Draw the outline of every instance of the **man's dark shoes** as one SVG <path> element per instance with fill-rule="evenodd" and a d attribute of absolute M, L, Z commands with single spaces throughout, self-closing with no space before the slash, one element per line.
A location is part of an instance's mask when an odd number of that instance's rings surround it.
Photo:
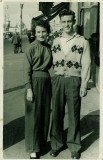
<path fill-rule="evenodd" d="M 74 159 L 79 159 L 81 155 L 80 156 L 80 152 L 73 151 L 72 153 L 71 151 L 71 158 Z"/>
<path fill-rule="evenodd" d="M 55 157 L 59 154 L 60 150 L 51 150 L 50 153 L 51 156 L 54 157 Z"/>
<path fill-rule="evenodd" d="M 63 145 L 65 146 L 63 146 L 57 150 L 53 150 L 53 148 L 50 152 L 50 154 L 52 157 L 56 157 L 59 153 L 67 148 L 67 146 Z"/>

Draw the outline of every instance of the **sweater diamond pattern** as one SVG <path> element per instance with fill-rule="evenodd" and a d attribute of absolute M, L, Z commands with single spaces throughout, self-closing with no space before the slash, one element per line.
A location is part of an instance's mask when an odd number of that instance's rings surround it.
<path fill-rule="evenodd" d="M 66 64 L 69 68 L 74 67 L 77 69 L 80 67 L 79 63 L 77 62 L 68 61 Z"/>
<path fill-rule="evenodd" d="M 78 62 L 77 61 L 74 65 L 77 70 L 80 66 Z"/>
<path fill-rule="evenodd" d="M 66 64 L 68 67 L 69 68 L 73 67 L 77 69 L 80 67 L 80 64 L 77 62 L 68 61 Z M 61 67 L 62 66 L 63 68 L 64 64 L 64 60 L 60 61 L 56 61 L 54 65 L 53 63 L 53 67 Z"/>
<path fill-rule="evenodd" d="M 68 60 L 67 65 L 70 69 L 73 65 L 74 64 L 70 61 L 69 62 Z"/>
<path fill-rule="evenodd" d="M 56 67 L 62 66 L 63 68 L 64 64 L 64 60 L 60 61 L 56 61 L 56 62 L 54 65 L 53 63 L 53 67 L 57 66 Z"/>
<path fill-rule="evenodd" d="M 55 45 L 52 50 L 52 51 L 56 53 L 56 52 L 61 51 L 61 48 L 59 43 L 57 47 Z"/>
<path fill-rule="evenodd" d="M 78 46 L 74 45 L 74 47 L 73 45 L 71 49 L 73 53 L 74 52 L 81 54 L 83 53 L 83 47 Z"/>

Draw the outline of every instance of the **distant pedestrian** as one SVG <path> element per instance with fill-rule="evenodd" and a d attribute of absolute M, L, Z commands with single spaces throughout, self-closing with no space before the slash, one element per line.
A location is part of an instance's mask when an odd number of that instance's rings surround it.
<path fill-rule="evenodd" d="M 47 140 L 49 126 L 50 116 L 51 96 L 51 81 L 50 76 L 48 71 L 51 67 L 52 63 L 52 56 L 50 46 L 47 42 L 47 34 L 49 33 L 50 29 L 50 28 L 49 24 L 41 20 L 36 22 L 35 31 L 36 40 L 31 43 L 28 47 L 25 54 L 24 67 L 24 77 L 26 89 L 26 93 L 25 104 L 26 105 L 25 112 L 25 137 L 26 151 L 30 153 L 30 157 L 31 159 L 35 159 L 39 158 L 40 154 L 44 150 Z"/>
<path fill-rule="evenodd" d="M 16 32 L 13 36 L 12 38 L 12 42 L 14 47 L 14 53 L 18 53 L 19 49 L 19 48 L 21 45 L 21 40 L 19 35 L 20 34 Z"/>

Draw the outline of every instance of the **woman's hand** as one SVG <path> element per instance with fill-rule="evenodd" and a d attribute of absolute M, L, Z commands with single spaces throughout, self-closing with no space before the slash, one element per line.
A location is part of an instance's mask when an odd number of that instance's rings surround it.
<path fill-rule="evenodd" d="M 33 101 L 33 94 L 32 89 L 27 89 L 27 100 L 31 102 Z"/>

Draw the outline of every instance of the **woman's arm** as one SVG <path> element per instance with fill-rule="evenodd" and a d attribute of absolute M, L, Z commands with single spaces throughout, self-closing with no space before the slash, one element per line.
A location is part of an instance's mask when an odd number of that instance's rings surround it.
<path fill-rule="evenodd" d="M 25 54 L 24 57 L 24 81 L 26 89 L 31 89 L 32 87 L 31 88 L 32 80 L 32 61 L 31 52 L 29 48 L 28 50 L 27 48 L 26 53 L 23 54 Z"/>
<path fill-rule="evenodd" d="M 33 101 L 33 97 L 32 86 L 32 63 L 31 50 L 29 49 L 27 49 L 25 54 L 24 57 L 24 78 L 25 86 L 27 90 L 27 100 L 29 101 Z"/>

